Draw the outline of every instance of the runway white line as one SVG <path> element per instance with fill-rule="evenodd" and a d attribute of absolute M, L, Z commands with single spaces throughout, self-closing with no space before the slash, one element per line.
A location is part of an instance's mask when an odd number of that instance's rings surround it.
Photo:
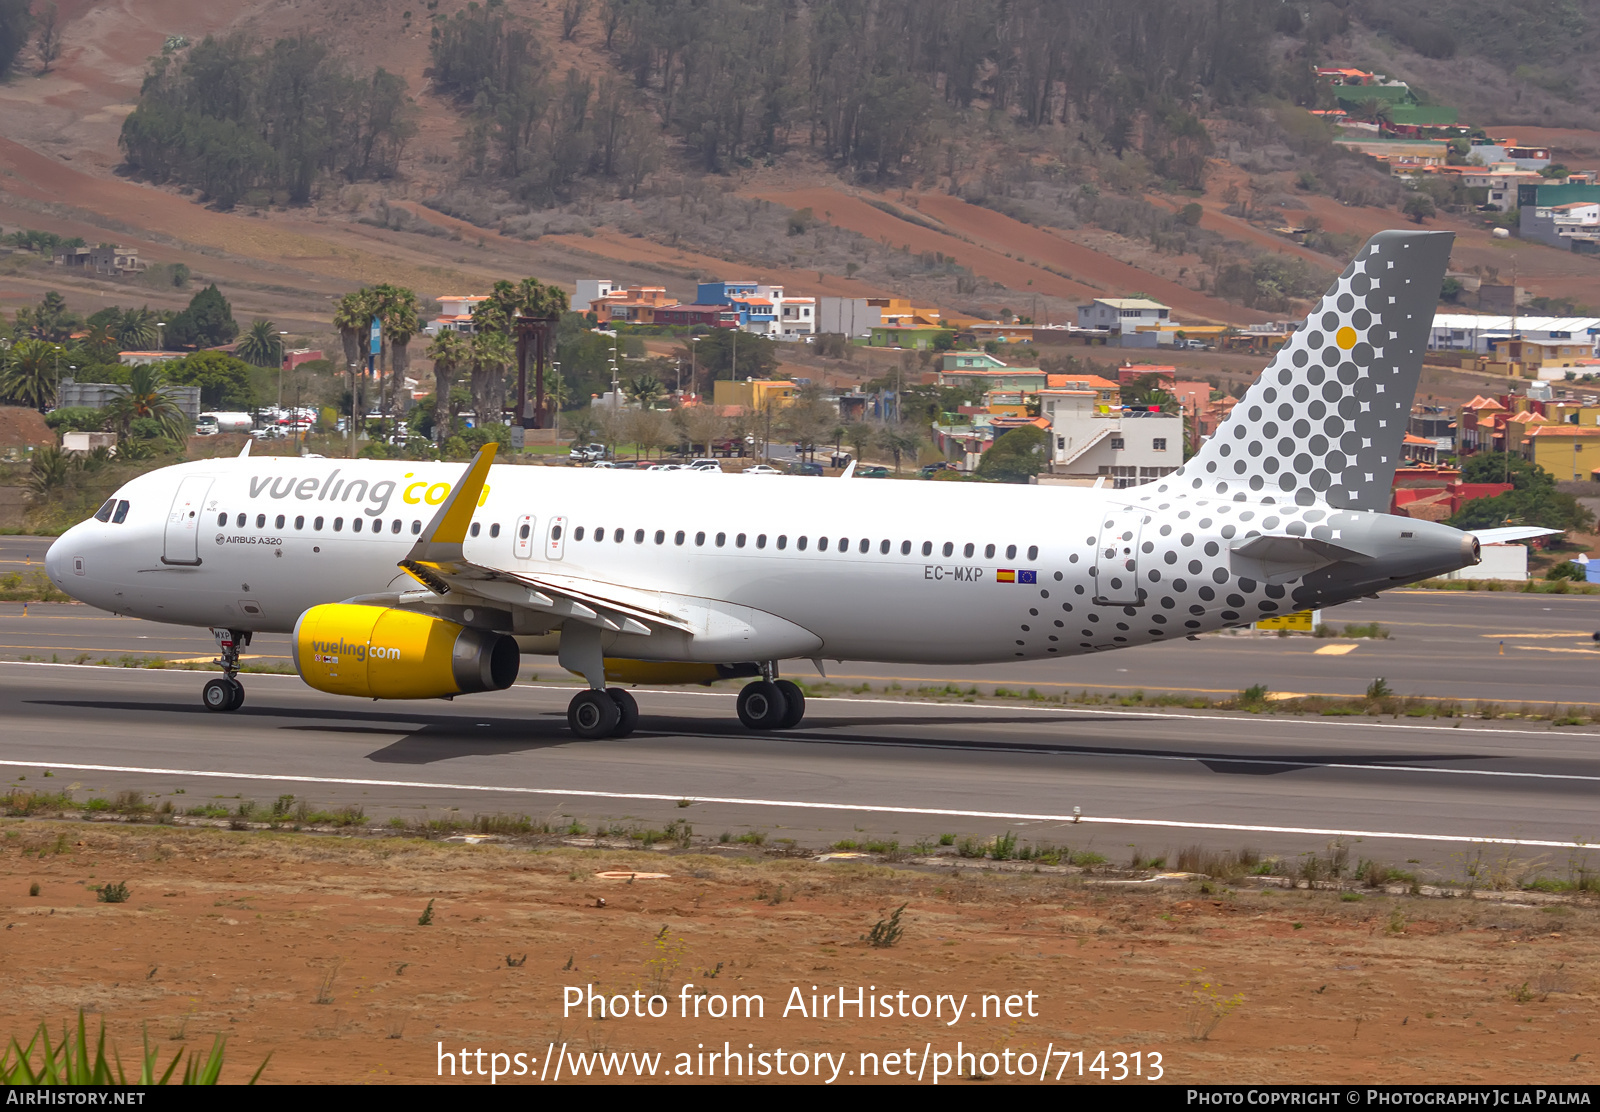
<path fill-rule="evenodd" d="M 1451 843 L 1573 849 L 1595 848 L 1594 843 L 1366 830 L 1123 818 L 1118 817 L 914 807 L 793 800 L 779 800 L 675 794 L 614 792 L 591 790 L 477 785 L 443 782 L 421 782 L 359 778 L 348 778 L 30 761 L 0 760 L 0 766 L 70 771 L 123 773 L 276 782 L 328 784 L 361 787 L 384 787 L 644 801 L 707 803 L 769 808 L 790 808 L 807 810 L 993 819 L 1080 824 L 1123 825 L 1175 829 L 1262 833 L 1302 834 L 1331 837 L 1374 838 Z"/>

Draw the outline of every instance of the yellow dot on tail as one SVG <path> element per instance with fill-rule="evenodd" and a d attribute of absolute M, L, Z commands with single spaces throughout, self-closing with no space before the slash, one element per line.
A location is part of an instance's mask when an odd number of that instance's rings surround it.
<path fill-rule="evenodd" d="M 1338 347 L 1344 350 L 1349 350 L 1356 344 L 1358 337 L 1356 332 L 1352 327 L 1346 326 L 1341 328 L 1336 332 L 1335 339 Z"/>

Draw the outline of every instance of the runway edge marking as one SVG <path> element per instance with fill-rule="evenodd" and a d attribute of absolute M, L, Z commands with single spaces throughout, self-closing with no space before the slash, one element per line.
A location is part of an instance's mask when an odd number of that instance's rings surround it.
<path fill-rule="evenodd" d="M 971 810 L 671 794 L 476 785 L 454 783 L 326 777 L 32 761 L 0 760 L 0 767 L 37 768 L 68 771 L 123 773 L 260 781 L 326 784 L 363 787 L 384 787 L 667 802 L 715 803 L 739 806 L 1032 821 L 1077 824 L 1123 825 L 1175 829 L 1312 835 L 1334 837 L 1374 838 L 1451 843 L 1574 849 L 1595 848 L 1594 844 L 1580 841 L 1562 841 L 1309 827 L 1195 822 L 1169 820 Z"/>

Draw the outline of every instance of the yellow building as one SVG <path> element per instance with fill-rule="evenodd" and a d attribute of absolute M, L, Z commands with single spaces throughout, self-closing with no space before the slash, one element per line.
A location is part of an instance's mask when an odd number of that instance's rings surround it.
<path fill-rule="evenodd" d="M 1543 468 L 1559 481 L 1587 479 L 1600 464 L 1600 428 L 1561 424 L 1544 424 L 1528 428 L 1524 443 L 1523 456 Z"/>
<path fill-rule="evenodd" d="M 793 382 L 786 380 L 763 380 L 747 379 L 743 381 L 718 381 L 714 383 L 713 404 L 719 408 L 734 406 L 742 407 L 748 413 L 764 412 L 768 405 L 779 406 L 787 405 L 799 389 Z"/>

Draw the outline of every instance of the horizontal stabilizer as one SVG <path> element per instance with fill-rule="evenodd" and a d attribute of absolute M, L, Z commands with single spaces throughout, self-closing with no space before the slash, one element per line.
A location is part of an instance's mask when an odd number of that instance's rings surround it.
<path fill-rule="evenodd" d="M 1301 536 L 1279 535 L 1264 535 L 1254 537 L 1233 547 L 1230 552 L 1230 567 L 1235 574 L 1273 585 L 1281 584 L 1338 563 L 1368 563 L 1372 557 L 1355 550 L 1325 541 Z"/>
<path fill-rule="evenodd" d="M 1482 544 L 1501 544 L 1521 540 L 1560 534 L 1563 530 L 1551 529 L 1535 526 L 1510 526 L 1487 529 L 1469 530 Z"/>

